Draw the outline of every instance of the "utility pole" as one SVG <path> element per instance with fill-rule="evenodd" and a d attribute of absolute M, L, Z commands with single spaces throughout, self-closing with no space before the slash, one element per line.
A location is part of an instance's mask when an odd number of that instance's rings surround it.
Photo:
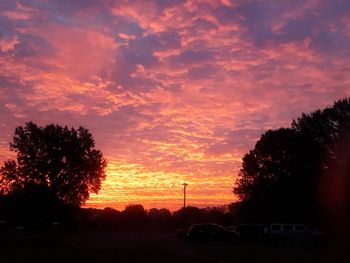
<path fill-rule="evenodd" d="M 186 188 L 188 184 L 187 183 L 183 183 L 183 188 L 184 186 L 183 191 L 184 195 L 183 200 L 183 207 L 185 210 L 186 204 Z"/>

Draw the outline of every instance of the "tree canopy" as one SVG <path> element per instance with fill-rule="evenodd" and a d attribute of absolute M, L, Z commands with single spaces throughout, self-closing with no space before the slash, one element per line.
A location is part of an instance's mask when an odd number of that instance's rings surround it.
<path fill-rule="evenodd" d="M 0 169 L 0 190 L 3 195 L 8 195 L 25 190 L 28 186 L 37 185 L 47 188 L 55 197 L 66 205 L 79 206 L 83 204 L 89 197 L 90 192 L 97 193 L 100 189 L 102 181 L 106 178 L 105 171 L 107 161 L 99 150 L 94 149 L 95 143 L 91 134 L 86 128 L 80 127 L 78 129 L 70 128 L 52 124 L 42 127 L 32 122 L 27 122 L 24 127 L 20 126 L 15 129 L 13 140 L 10 144 L 10 150 L 17 154 L 16 160 L 7 160 Z"/>
<path fill-rule="evenodd" d="M 244 155 L 242 166 L 237 178 L 234 192 L 250 209 L 267 216 L 281 218 L 294 218 L 302 220 L 313 220 L 316 211 L 321 204 L 320 188 L 331 189 L 330 181 L 325 185 L 325 177 L 336 177 L 332 171 L 337 167 L 348 166 L 343 169 L 344 177 L 350 179 L 349 156 L 346 152 L 350 147 L 350 98 L 336 101 L 333 106 L 322 110 L 318 110 L 309 114 L 303 114 L 297 120 L 293 120 L 290 128 L 282 128 L 265 132 L 258 141 L 253 149 Z"/>

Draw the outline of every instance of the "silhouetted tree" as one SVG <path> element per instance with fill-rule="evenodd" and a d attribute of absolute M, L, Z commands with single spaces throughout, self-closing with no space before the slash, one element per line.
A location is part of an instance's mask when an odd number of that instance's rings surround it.
<path fill-rule="evenodd" d="M 242 167 L 239 173 L 234 192 L 244 203 L 240 208 L 249 218 L 314 220 L 320 201 L 318 193 L 319 184 L 330 165 L 331 161 L 340 165 L 344 161 L 349 163 L 349 160 L 342 160 L 342 156 L 337 155 L 336 147 L 345 142 L 344 138 L 349 138 L 350 124 L 350 99 L 344 99 L 334 103 L 333 107 L 316 111 L 310 114 L 304 114 L 298 119 L 293 121 L 291 128 L 274 130 L 270 130 L 263 134 L 253 149 L 243 157 Z"/>
<path fill-rule="evenodd" d="M 102 216 L 103 220 L 102 219 L 102 224 L 105 228 L 118 227 L 121 221 L 121 212 L 116 210 L 112 208 L 106 207 L 102 212 Z"/>
<path fill-rule="evenodd" d="M 96 228 L 100 230 L 115 228 L 119 227 L 121 222 L 121 212 L 109 207 L 102 209 L 90 208 L 81 208 L 77 211 L 78 215 L 77 222 L 76 222 L 79 227 L 87 228 L 96 229 Z"/>
<path fill-rule="evenodd" d="M 14 192 L 10 192 L 7 196 L 3 197 L 0 207 L 1 207 L 0 214 L 1 218 L 4 219 L 12 224 L 21 224 L 25 223 L 27 227 L 42 227 L 53 221 L 60 221 L 65 211 L 65 206 L 45 185 L 29 184 L 22 189 Z"/>
<path fill-rule="evenodd" d="M 9 148 L 17 154 L 17 159 L 6 161 L 0 171 L 0 192 L 4 195 L 14 194 L 25 191 L 29 185 L 38 185 L 50 192 L 55 197 L 66 205 L 79 206 L 87 200 L 91 192 L 97 193 L 100 189 L 101 183 L 105 178 L 105 170 L 107 162 L 99 150 L 94 149 L 95 144 L 92 136 L 87 129 L 80 127 L 77 129 L 64 127 L 52 124 L 44 127 L 40 127 L 32 122 L 28 122 L 24 127 L 21 126 L 16 128 L 13 140 Z"/>
<path fill-rule="evenodd" d="M 229 212 L 227 214 L 228 220 L 230 223 L 230 225 L 236 225 L 240 222 L 243 221 L 241 217 L 242 216 L 240 210 L 241 210 L 242 202 L 237 201 L 229 204 L 228 207 Z"/>
<path fill-rule="evenodd" d="M 223 207 L 206 207 L 208 208 L 201 209 L 205 220 L 205 222 L 210 222 L 220 224 L 226 224 L 225 219 L 225 208 Z"/>
<path fill-rule="evenodd" d="M 148 212 L 148 216 L 152 222 L 153 223 L 164 223 L 168 221 L 171 217 L 171 212 L 167 209 L 164 208 L 160 209 L 155 208 L 151 208 Z"/>
<path fill-rule="evenodd" d="M 205 220 L 203 214 L 203 210 L 197 207 L 191 206 L 187 206 L 184 208 L 182 208 L 177 211 L 174 212 L 173 215 L 175 223 L 178 226 L 189 226 L 195 223 L 200 223 L 205 222 Z"/>
<path fill-rule="evenodd" d="M 126 207 L 122 212 L 122 218 L 127 225 L 140 226 L 140 227 L 145 225 L 148 221 L 147 213 L 143 206 L 139 204 L 133 204 L 126 206 Z"/>

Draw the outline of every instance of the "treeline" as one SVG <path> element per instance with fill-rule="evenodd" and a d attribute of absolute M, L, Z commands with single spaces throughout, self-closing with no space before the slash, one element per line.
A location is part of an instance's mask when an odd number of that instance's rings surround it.
<path fill-rule="evenodd" d="M 112 208 L 98 209 L 91 208 L 81 209 L 75 213 L 75 217 L 72 223 L 74 223 L 73 229 L 85 228 L 88 229 L 97 229 L 101 230 L 106 229 L 112 229 L 120 231 L 141 231 L 164 231 L 169 230 L 173 231 L 182 227 L 186 228 L 195 223 L 204 223 L 211 222 L 226 225 L 232 225 L 234 222 L 232 215 L 225 207 L 216 207 L 200 208 L 191 206 L 172 212 L 166 208 L 160 209 L 154 208 L 147 210 L 140 204 L 128 205 L 123 211 L 119 211 Z"/>
<path fill-rule="evenodd" d="M 2 222 L 2 228 L 14 229 L 21 225 L 26 229 L 57 229 L 71 231 L 107 230 L 126 231 L 162 231 L 173 230 L 184 227 L 186 228 L 196 223 L 206 223 L 210 222 L 225 225 L 233 225 L 237 223 L 236 218 L 232 212 L 226 206 L 201 208 L 191 206 L 172 212 L 165 208 L 161 209 L 153 208 L 146 210 L 142 205 L 138 204 L 128 205 L 125 209 L 121 211 L 108 207 L 103 209 L 71 207 L 58 205 L 48 200 L 46 201 L 47 206 L 43 206 L 44 202 L 32 199 L 34 195 L 33 194 L 25 203 L 22 199 L 19 203 L 9 205 L 9 200 L 6 201 L 2 200 L 0 212 L 0 222 Z M 37 201 L 37 203 L 28 203 L 33 201 Z"/>

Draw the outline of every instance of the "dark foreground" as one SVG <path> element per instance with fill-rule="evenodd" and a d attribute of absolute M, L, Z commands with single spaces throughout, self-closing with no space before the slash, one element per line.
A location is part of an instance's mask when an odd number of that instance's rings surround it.
<path fill-rule="evenodd" d="M 177 239 L 174 233 L 75 233 L 45 232 L 18 230 L 0 232 L 0 262 L 4 263 L 11 262 L 76 262 L 171 262 L 236 262 L 251 263 L 308 262 L 334 262 L 331 251 L 323 247 L 279 247 L 271 245 L 259 244 L 232 245 L 217 243 L 198 244 Z"/>

